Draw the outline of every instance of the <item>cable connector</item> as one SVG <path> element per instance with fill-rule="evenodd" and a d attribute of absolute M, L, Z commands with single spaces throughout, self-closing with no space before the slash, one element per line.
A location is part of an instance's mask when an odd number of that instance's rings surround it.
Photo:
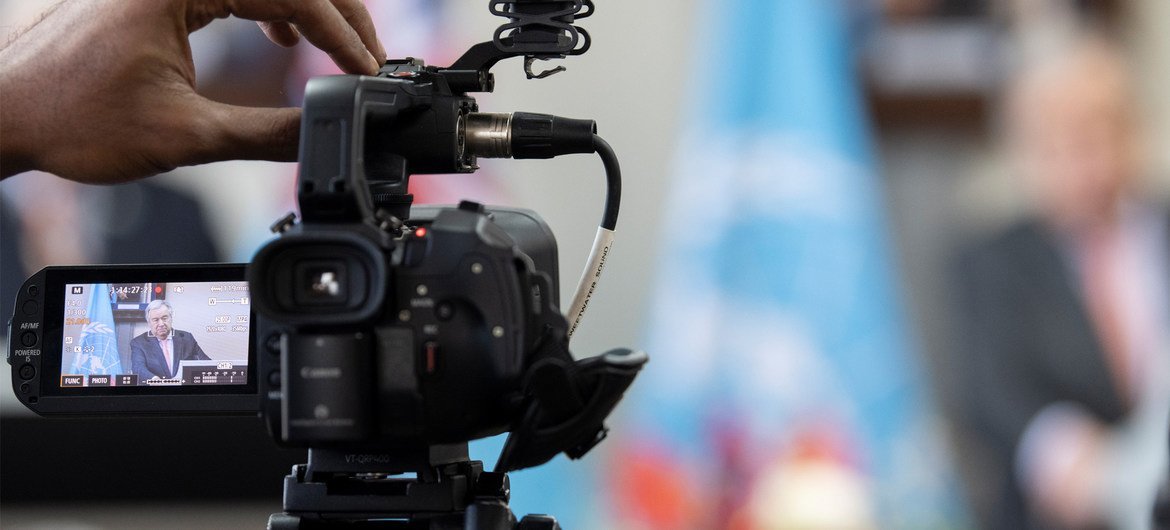
<path fill-rule="evenodd" d="M 565 154 L 582 153 L 591 153 L 595 151 L 593 138 L 597 128 L 593 120 L 563 118 L 551 115 L 530 113 L 514 113 L 512 119 L 512 157 L 518 159 L 546 159 Z"/>
<path fill-rule="evenodd" d="M 525 113 L 502 114 L 494 113 L 471 113 L 463 121 L 463 135 L 467 152 L 473 156 L 487 158 L 544 159 L 567 154 L 595 152 L 593 137 L 596 131 L 596 124 L 593 120 L 564 118 L 545 114 Z"/>

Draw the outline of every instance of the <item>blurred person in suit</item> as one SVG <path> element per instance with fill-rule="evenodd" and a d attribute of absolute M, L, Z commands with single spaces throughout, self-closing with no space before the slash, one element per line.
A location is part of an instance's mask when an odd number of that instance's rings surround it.
<path fill-rule="evenodd" d="M 957 355 L 951 364 L 956 373 L 960 426 L 989 457 L 991 485 L 997 496 L 986 509 L 988 526 L 1000 528 L 1148 528 L 1155 491 L 1166 469 L 1170 376 L 1170 220 L 1166 205 L 1141 198 L 1142 140 L 1130 73 L 1121 52 L 1104 37 L 1080 35 L 1048 60 L 1023 68 L 1010 84 L 1006 121 L 1015 166 L 1036 208 L 1034 214 L 961 253 L 956 272 L 961 303 Z"/>

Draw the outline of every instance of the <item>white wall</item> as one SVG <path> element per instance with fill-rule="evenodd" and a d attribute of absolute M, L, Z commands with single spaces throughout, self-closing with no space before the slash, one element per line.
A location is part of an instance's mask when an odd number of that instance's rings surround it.
<path fill-rule="evenodd" d="M 1129 27 L 1129 39 L 1134 51 L 1135 69 L 1138 74 L 1142 99 L 1141 106 L 1149 131 L 1149 151 L 1154 179 L 1162 191 L 1170 194 L 1170 38 L 1167 34 L 1170 29 L 1170 2 L 1163 0 L 1135 0 L 1129 4 L 1126 22 Z"/>
<path fill-rule="evenodd" d="M 587 54 L 562 61 L 569 70 L 543 80 L 525 80 L 518 58 L 496 66 L 496 93 L 479 98 L 482 111 L 530 111 L 597 120 L 599 131 L 622 159 L 623 195 L 617 240 L 603 278 L 573 343 L 576 356 L 592 355 L 617 346 L 639 347 L 648 297 L 654 278 L 659 236 L 665 222 L 693 223 L 703 215 L 697 204 L 695 219 L 662 219 L 664 199 L 668 194 L 668 178 L 673 164 L 677 124 L 683 116 L 682 95 L 694 69 L 718 70 L 711 65 L 700 65 L 689 61 L 694 51 L 690 36 L 695 0 L 689 0 L 598 1 L 597 14 L 580 22 L 593 35 L 593 46 Z M 502 176 L 520 206 L 537 210 L 551 226 L 560 244 L 562 305 L 567 307 L 599 223 L 604 199 L 604 176 L 596 156 L 577 155 L 549 161 L 487 161 L 484 168 Z M 460 13 L 459 34 L 489 36 L 500 20 L 470 6 Z M 693 112 L 714 112 L 708 108 Z"/>

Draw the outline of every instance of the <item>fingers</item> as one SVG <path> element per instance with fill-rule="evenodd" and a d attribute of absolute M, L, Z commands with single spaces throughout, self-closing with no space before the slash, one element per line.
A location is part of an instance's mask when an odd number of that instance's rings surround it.
<path fill-rule="evenodd" d="M 371 16 L 361 0 L 331 0 L 338 11 L 358 35 L 365 47 L 373 54 L 379 65 L 385 62 L 387 58 L 387 54 L 376 34 L 376 30 Z"/>
<path fill-rule="evenodd" d="M 382 63 L 372 55 L 377 48 L 368 48 L 362 37 L 335 5 L 324 0 L 295 3 L 298 12 L 294 16 L 293 21 L 299 31 L 314 45 L 328 54 L 341 69 L 348 73 L 375 74 Z M 357 3 L 356 7 L 348 6 L 351 18 L 362 23 L 368 34 L 367 39 L 377 43 L 373 30 L 373 24 L 363 6 Z M 349 0 L 337 3 L 354 3 Z"/>
<path fill-rule="evenodd" d="M 252 160 L 295 161 L 297 157 L 301 112 L 296 108 L 259 108 L 228 105 L 197 96 L 199 140 L 190 155 L 192 159 L 185 161 L 184 165 L 236 159 Z"/>
<path fill-rule="evenodd" d="M 314 45 L 327 53 L 342 70 L 348 73 L 375 74 L 384 60 L 385 53 L 378 41 L 372 20 L 368 12 L 360 0 L 238 0 L 224 5 L 233 15 L 262 22 L 261 26 L 270 39 L 281 45 L 289 45 L 296 42 L 295 36 L 299 33 Z"/>
<path fill-rule="evenodd" d="M 328 54 L 343 71 L 351 73 L 374 74 L 385 60 L 386 52 L 377 37 L 372 19 L 361 0 L 208 0 L 205 4 L 218 6 L 212 13 L 216 18 L 229 14 L 256 21 L 271 41 L 283 46 L 293 46 L 302 37 Z M 186 165 L 233 159 L 292 161 L 296 159 L 301 110 L 293 108 L 256 108 L 232 106 L 195 96 L 194 102 L 173 115 L 187 115 L 186 123 L 190 134 L 188 141 L 173 142 L 161 149 L 158 159 L 169 165 Z"/>
<path fill-rule="evenodd" d="M 283 47 L 291 47 L 295 45 L 300 41 L 301 35 L 292 25 L 287 22 L 271 22 L 259 21 L 258 24 L 262 30 L 271 41 Z"/>

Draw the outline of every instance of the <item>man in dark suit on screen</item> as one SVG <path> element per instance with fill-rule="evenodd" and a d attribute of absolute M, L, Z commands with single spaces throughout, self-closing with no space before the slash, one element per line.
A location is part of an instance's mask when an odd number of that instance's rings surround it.
<path fill-rule="evenodd" d="M 200 347 L 194 337 L 189 332 L 173 329 L 174 312 L 172 306 L 164 300 L 154 300 L 146 307 L 145 314 L 150 329 L 131 340 L 132 369 L 141 382 L 154 378 L 159 379 L 172 379 L 178 375 L 179 360 L 211 360 Z"/>

